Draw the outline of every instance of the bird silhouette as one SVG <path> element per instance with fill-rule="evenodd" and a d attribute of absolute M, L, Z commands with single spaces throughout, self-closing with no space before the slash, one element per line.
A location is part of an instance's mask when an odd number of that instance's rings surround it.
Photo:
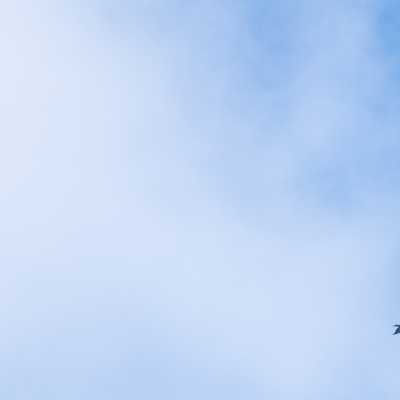
<path fill-rule="evenodd" d="M 393 335 L 398 334 L 400 333 L 400 325 L 395 325 L 393 326 L 398 328 L 396 330 L 393 334 Z"/>

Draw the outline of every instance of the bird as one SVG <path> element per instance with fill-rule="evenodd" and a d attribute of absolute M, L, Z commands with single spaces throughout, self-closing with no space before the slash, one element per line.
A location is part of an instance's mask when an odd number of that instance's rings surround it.
<path fill-rule="evenodd" d="M 400 325 L 395 325 L 393 326 L 398 328 L 396 330 L 393 334 L 393 335 L 398 334 L 400 333 Z"/>

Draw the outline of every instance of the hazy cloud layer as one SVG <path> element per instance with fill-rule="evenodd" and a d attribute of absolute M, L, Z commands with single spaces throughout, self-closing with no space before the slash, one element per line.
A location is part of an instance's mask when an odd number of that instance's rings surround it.
<path fill-rule="evenodd" d="M 398 206 L 399 146 L 397 107 L 397 44 L 392 38 L 399 12 L 392 3 L 328 1 L 147 1 L 21 2 L 0 1 L 1 92 L 0 179 L 1 211 L 0 330 L 0 395 L 8 399 L 362 399 L 398 399 L 400 387 L 396 372 L 399 344 L 390 327 L 398 321 Z"/>

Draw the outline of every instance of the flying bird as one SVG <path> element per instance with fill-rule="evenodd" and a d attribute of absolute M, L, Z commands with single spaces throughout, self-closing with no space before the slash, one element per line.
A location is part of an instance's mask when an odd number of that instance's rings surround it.
<path fill-rule="evenodd" d="M 398 327 L 397 328 L 393 335 L 398 334 L 400 333 L 400 325 L 394 325 L 394 327 Z"/>

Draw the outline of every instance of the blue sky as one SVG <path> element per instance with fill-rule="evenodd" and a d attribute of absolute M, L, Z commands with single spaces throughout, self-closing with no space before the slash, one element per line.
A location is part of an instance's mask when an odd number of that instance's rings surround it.
<path fill-rule="evenodd" d="M 393 1 L 185 1 L 181 0 L 91 1 L 14 0 L 0 2 L 1 89 L 0 148 L 0 264 L 0 396 L 5 399 L 78 399 L 197 400 L 250 399 L 297 400 L 398 399 L 400 388 L 397 372 L 400 346 L 391 326 L 400 322 L 399 268 L 399 155 L 399 6 Z"/>

